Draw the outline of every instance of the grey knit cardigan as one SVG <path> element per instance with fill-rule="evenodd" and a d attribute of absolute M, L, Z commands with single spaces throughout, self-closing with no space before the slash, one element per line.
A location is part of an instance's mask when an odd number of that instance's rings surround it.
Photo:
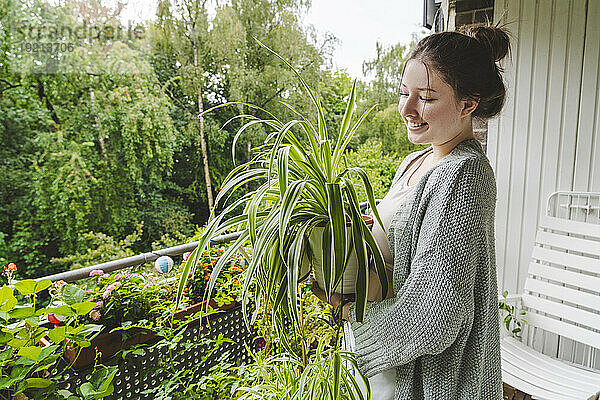
<path fill-rule="evenodd" d="M 356 352 L 359 370 L 369 377 L 393 367 L 397 370 L 395 399 L 477 399 L 494 400 L 502 398 L 497 280 L 496 275 L 494 225 L 496 196 L 496 186 L 494 174 L 480 144 L 473 138 L 460 143 L 420 179 L 413 192 L 414 199 L 399 209 L 392 219 L 388 233 L 391 252 L 394 257 L 393 288 L 395 297 L 379 302 L 368 303 L 364 323 L 356 322 L 354 304 L 350 309 L 350 320 L 356 343 Z M 411 153 L 403 160 L 394 179 L 395 183 L 409 163 L 426 150 Z"/>

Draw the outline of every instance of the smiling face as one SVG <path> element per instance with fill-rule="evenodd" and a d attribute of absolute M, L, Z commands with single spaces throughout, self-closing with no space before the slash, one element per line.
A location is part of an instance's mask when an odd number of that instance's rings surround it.
<path fill-rule="evenodd" d="M 457 100 L 452 87 L 440 78 L 434 69 L 429 68 L 429 74 L 425 65 L 419 60 L 412 59 L 407 62 L 403 75 L 400 91 L 399 110 L 406 125 L 410 142 L 417 144 L 431 144 L 435 146 L 449 146 L 450 149 L 463 140 L 473 137 L 471 114 L 477 106 L 477 102 L 470 100 Z"/>

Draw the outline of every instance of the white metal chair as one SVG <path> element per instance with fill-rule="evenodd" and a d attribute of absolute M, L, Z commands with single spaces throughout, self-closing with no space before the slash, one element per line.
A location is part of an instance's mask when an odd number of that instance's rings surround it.
<path fill-rule="evenodd" d="M 523 293 L 515 298 L 518 307 L 526 311 L 524 318 L 526 322 L 522 341 L 511 336 L 503 337 L 501 344 L 503 381 L 513 387 L 529 394 L 535 399 L 560 400 L 593 398 L 600 390 L 600 193 L 576 192 L 555 192 L 548 198 L 548 209 L 539 226 L 537 233 Z M 554 358 L 539 351 L 549 342 L 555 341 L 551 347 Z M 559 359 L 566 353 L 571 353 L 570 360 Z"/>

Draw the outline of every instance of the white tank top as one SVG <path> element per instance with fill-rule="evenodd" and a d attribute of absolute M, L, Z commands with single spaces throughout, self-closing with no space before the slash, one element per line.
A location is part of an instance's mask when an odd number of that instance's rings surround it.
<path fill-rule="evenodd" d="M 400 179 L 392 186 L 387 194 L 380 202 L 377 207 L 380 216 L 383 223 L 383 228 L 375 218 L 372 232 L 375 240 L 381 252 L 385 262 L 388 279 L 388 287 L 392 288 L 393 262 L 393 258 L 389 245 L 388 232 L 391 221 L 400 206 L 404 201 L 408 201 L 408 196 L 415 188 L 416 184 L 409 186 L 408 182 L 413 175 L 420 166 L 431 151 L 427 151 L 416 159 L 404 173 Z M 379 301 L 383 300 L 381 293 L 381 286 L 377 277 L 374 273 L 369 275 L 369 293 L 368 300 L 373 301 Z M 394 296 L 391 289 L 388 293 L 387 299 Z"/>

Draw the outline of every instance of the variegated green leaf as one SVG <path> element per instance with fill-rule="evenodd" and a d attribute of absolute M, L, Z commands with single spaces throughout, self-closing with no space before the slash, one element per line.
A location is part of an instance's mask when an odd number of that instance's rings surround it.
<path fill-rule="evenodd" d="M 330 276 L 335 277 L 341 274 L 345 267 L 345 263 L 347 247 L 346 240 L 346 221 L 344 211 L 342 195 L 341 184 L 331 183 L 327 183 L 326 186 L 328 206 L 328 213 L 331 224 L 331 256 L 332 262 L 330 267 L 331 269 Z M 328 287 L 330 297 L 333 286 Z"/>

